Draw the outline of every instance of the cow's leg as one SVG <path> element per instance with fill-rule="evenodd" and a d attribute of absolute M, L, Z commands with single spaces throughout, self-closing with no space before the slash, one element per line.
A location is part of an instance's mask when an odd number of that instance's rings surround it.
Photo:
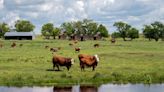
<path fill-rule="evenodd" d="M 93 64 L 93 68 L 92 71 L 96 70 L 95 69 L 95 66 Z"/>
<path fill-rule="evenodd" d="M 55 70 L 55 64 L 53 64 L 53 70 Z"/>
<path fill-rule="evenodd" d="M 70 67 L 71 66 L 66 66 L 68 71 L 69 71 Z"/>
<path fill-rule="evenodd" d="M 56 67 L 57 65 L 58 71 L 60 71 L 59 66 L 57 63 Z"/>
<path fill-rule="evenodd" d="M 81 65 L 81 71 L 84 71 L 84 65 Z"/>

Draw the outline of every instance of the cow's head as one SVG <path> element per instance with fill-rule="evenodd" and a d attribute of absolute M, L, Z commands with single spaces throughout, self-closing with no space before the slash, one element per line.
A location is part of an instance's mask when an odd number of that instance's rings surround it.
<path fill-rule="evenodd" d="M 71 64 L 73 65 L 75 60 L 72 58 L 71 59 Z"/>
<path fill-rule="evenodd" d="M 97 62 L 99 62 L 99 58 L 97 54 L 94 55 L 94 56 Z"/>

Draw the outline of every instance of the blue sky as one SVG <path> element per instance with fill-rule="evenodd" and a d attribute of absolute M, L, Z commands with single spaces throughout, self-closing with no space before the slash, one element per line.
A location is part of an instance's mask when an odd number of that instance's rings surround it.
<path fill-rule="evenodd" d="M 11 26 L 13 26 L 15 21 L 20 19 L 24 19 L 29 20 L 36 26 L 35 31 L 37 33 L 39 33 L 42 25 L 48 22 L 54 23 L 54 25 L 58 27 L 59 26 L 64 22 L 71 21 L 81 20 L 85 18 L 93 19 L 96 22 L 104 24 L 108 29 L 110 33 L 116 30 L 113 26 L 113 23 L 117 21 L 124 21 L 139 29 L 141 29 L 144 24 L 148 24 L 155 21 L 159 21 L 164 22 L 164 0 L 0 0 L 0 22 L 5 22 L 9 24 Z"/>

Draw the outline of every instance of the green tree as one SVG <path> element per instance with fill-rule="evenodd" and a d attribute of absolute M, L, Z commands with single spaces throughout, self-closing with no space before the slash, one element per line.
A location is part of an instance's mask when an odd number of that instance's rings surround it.
<path fill-rule="evenodd" d="M 146 36 L 144 37 L 149 39 L 150 42 L 152 38 L 153 40 L 153 33 L 151 25 L 144 25 L 143 31 L 143 35 Z"/>
<path fill-rule="evenodd" d="M 17 23 L 15 25 L 16 31 L 21 32 L 29 32 L 33 31 L 35 27 L 30 21 L 26 20 L 19 20 L 15 22 Z"/>
<path fill-rule="evenodd" d="M 88 25 L 86 27 L 88 31 L 87 32 L 88 35 L 95 35 L 97 32 L 98 28 L 98 24 L 94 22 L 90 23 L 88 23 Z"/>
<path fill-rule="evenodd" d="M 75 30 L 76 28 L 76 34 L 80 35 L 81 34 L 86 34 L 87 33 L 85 29 L 85 25 L 86 27 L 85 23 L 84 25 L 82 21 L 75 21 L 77 22 L 73 22 L 73 26 Z"/>
<path fill-rule="evenodd" d="M 9 31 L 9 26 L 5 23 L 0 23 L 0 38 L 2 38 L 3 37 L 5 33 Z"/>
<path fill-rule="evenodd" d="M 164 24 L 160 22 L 156 21 L 155 22 L 150 24 L 151 25 L 145 25 L 143 29 L 143 33 L 145 37 L 145 38 L 149 38 L 149 40 L 154 39 L 156 40 L 154 41 L 158 41 L 161 37 L 162 41 L 164 38 Z"/>
<path fill-rule="evenodd" d="M 120 38 L 121 36 L 119 32 L 113 32 L 111 36 L 113 38 Z"/>
<path fill-rule="evenodd" d="M 135 28 L 130 28 L 127 32 L 127 37 L 130 38 L 132 39 L 130 40 L 136 39 L 134 38 L 139 38 L 139 31 Z"/>
<path fill-rule="evenodd" d="M 43 37 L 44 35 L 46 39 L 50 39 L 50 37 L 52 34 L 54 29 L 54 25 L 51 23 L 47 23 L 43 25 L 41 30 Z"/>
<path fill-rule="evenodd" d="M 62 24 L 61 27 L 62 28 L 63 28 L 68 36 L 69 36 L 74 33 L 74 29 L 73 24 L 69 22 L 66 22 Z"/>
<path fill-rule="evenodd" d="M 97 30 L 97 32 L 100 32 L 100 35 L 103 37 L 108 37 L 109 36 L 108 31 L 106 27 L 104 25 L 100 24 Z"/>
<path fill-rule="evenodd" d="M 120 33 L 120 36 L 124 39 L 122 40 L 126 41 L 127 33 L 127 31 L 132 27 L 128 24 L 126 23 L 119 21 L 121 22 L 115 22 L 113 26 L 117 27 L 117 29 Z"/>
<path fill-rule="evenodd" d="M 57 36 L 60 34 L 60 29 L 56 27 L 56 28 L 53 29 L 52 35 L 55 40 L 56 37 Z"/>

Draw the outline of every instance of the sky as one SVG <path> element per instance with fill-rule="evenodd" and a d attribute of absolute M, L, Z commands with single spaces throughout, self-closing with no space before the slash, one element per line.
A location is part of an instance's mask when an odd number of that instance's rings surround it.
<path fill-rule="evenodd" d="M 94 20 L 94 21 L 102 24 L 106 26 L 110 34 L 111 33 L 117 30 L 113 26 L 114 22 L 121 21 L 123 21 L 137 28 L 141 31 L 142 28 L 144 24 L 149 24 L 155 21 L 159 21 L 164 22 L 164 0 L 0 0 L 0 22 L 5 22 L 9 24 L 9 26 L 13 26 L 14 25 L 16 20 L 23 19 L 31 21 L 36 27 L 34 31 L 38 34 L 40 32 L 42 25 L 49 22 L 54 24 L 54 26 L 58 27 L 64 22 L 75 21 L 85 19 L 85 18 Z"/>

